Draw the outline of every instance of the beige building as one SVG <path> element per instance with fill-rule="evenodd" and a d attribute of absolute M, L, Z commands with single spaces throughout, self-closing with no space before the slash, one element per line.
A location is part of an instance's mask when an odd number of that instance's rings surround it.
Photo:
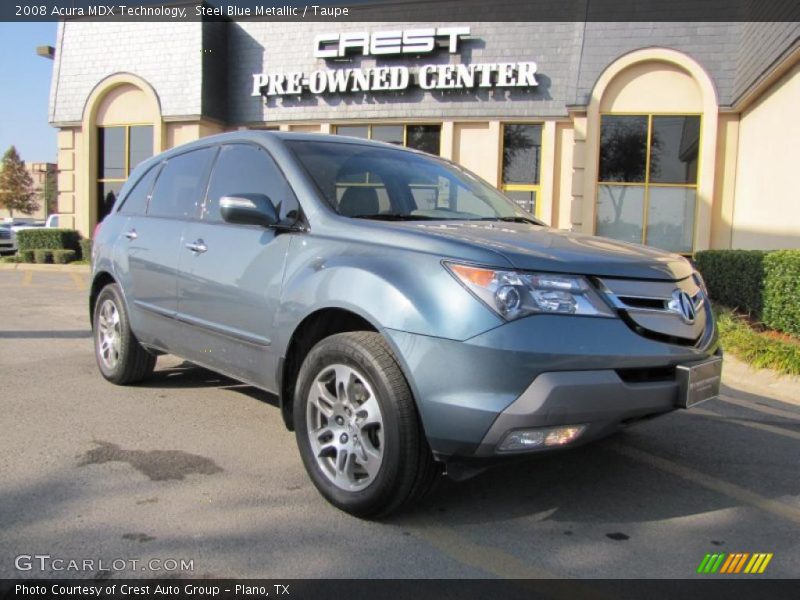
<path fill-rule="evenodd" d="M 408 54 L 398 42 L 395 53 L 374 53 L 392 31 L 444 30 L 441 23 L 96 23 L 74 20 L 59 25 L 49 117 L 59 131 L 59 208 L 84 235 L 89 235 L 136 164 L 155 153 L 210 134 L 244 128 L 330 133 L 373 138 L 422 149 L 462 163 L 552 226 L 651 245 L 686 254 L 709 248 L 800 248 L 800 195 L 795 177 L 800 161 L 800 23 L 447 23 L 447 33 L 436 33 L 431 49 Z"/>

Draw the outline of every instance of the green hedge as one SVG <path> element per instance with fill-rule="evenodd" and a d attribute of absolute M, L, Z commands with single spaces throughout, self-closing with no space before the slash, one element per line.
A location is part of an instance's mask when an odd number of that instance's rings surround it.
<path fill-rule="evenodd" d="M 710 250 L 698 252 L 695 257 L 696 264 L 706 283 L 710 296 L 713 301 L 730 308 L 737 309 L 757 318 L 761 318 L 763 306 L 764 259 L 767 252 L 755 250 Z"/>
<path fill-rule="evenodd" d="M 38 264 L 44 264 L 52 262 L 51 260 L 52 256 L 52 251 L 47 249 L 34 249 L 33 252 L 34 258 L 34 262 Z"/>
<path fill-rule="evenodd" d="M 79 243 L 80 245 L 80 256 L 82 260 L 87 261 L 91 261 L 92 240 L 87 238 L 82 238 Z"/>
<path fill-rule="evenodd" d="M 762 251 L 738 250 L 712 250 L 698 252 L 695 258 L 696 264 L 706 283 L 711 300 L 723 306 L 745 312 L 771 329 L 800 336 L 800 250 Z"/>
<path fill-rule="evenodd" d="M 20 250 L 18 253 L 22 262 L 27 263 L 34 263 L 34 251 L 30 249 L 26 249 L 24 250 Z"/>
<path fill-rule="evenodd" d="M 52 258 L 52 262 L 56 264 L 66 264 L 71 262 L 75 260 L 76 254 L 75 250 L 63 249 L 58 250 L 51 250 Z"/>
<path fill-rule="evenodd" d="M 80 234 L 76 230 L 52 228 L 35 228 L 21 230 L 16 233 L 18 247 L 20 251 L 26 250 L 47 249 L 69 249 L 77 252 L 80 248 L 79 244 Z"/>
<path fill-rule="evenodd" d="M 762 320 L 767 327 L 792 334 L 800 335 L 800 250 L 783 250 L 769 253 L 764 260 L 764 302 Z"/>

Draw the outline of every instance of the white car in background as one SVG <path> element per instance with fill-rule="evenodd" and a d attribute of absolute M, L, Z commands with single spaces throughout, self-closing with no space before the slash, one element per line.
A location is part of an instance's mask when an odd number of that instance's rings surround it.
<path fill-rule="evenodd" d="M 17 252 L 16 233 L 21 230 L 39 228 L 59 228 L 60 214 L 50 214 L 46 221 L 39 221 L 28 218 L 7 218 L 4 222 L 0 223 L 0 254 L 7 253 L 13 253 Z"/>

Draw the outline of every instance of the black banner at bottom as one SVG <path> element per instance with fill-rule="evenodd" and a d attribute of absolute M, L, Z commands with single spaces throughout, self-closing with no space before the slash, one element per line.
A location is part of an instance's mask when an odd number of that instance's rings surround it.
<path fill-rule="evenodd" d="M 715 577 L 707 579 L 687 580 L 433 580 L 365 580 L 324 579 L 206 580 L 158 579 L 126 580 L 46 580 L 0 580 L 0 599 L 39 599 L 83 600 L 97 598 L 112 600 L 212 600 L 255 600 L 265 598 L 291 600 L 333 599 L 340 600 L 423 600 L 427 599 L 458 600 L 501 598 L 505 600 L 556 599 L 596 599 L 600 600 L 644 598 L 648 600 L 701 599 L 708 600 L 728 598 L 744 594 L 750 597 L 767 597 L 773 600 L 798 597 L 798 580 L 742 579 Z"/>

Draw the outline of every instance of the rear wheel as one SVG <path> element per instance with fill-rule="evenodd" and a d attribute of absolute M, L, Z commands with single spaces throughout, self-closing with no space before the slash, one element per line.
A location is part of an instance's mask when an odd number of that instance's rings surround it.
<path fill-rule="evenodd" d="M 424 436 L 409 387 L 390 348 L 379 334 L 372 332 L 347 332 L 321 340 L 308 354 L 299 372 L 294 401 L 296 438 L 304 464 L 314 484 L 326 499 L 342 510 L 360 517 L 384 516 L 423 495 L 434 483 L 439 473 Z"/>
<path fill-rule="evenodd" d="M 103 376 L 108 380 L 120 386 L 139 382 L 151 374 L 156 364 L 156 357 L 143 348 L 131 330 L 129 319 L 119 286 L 115 284 L 109 284 L 102 289 L 98 296 L 95 306 L 93 318 L 93 326 L 95 353 L 98 366 Z"/>

